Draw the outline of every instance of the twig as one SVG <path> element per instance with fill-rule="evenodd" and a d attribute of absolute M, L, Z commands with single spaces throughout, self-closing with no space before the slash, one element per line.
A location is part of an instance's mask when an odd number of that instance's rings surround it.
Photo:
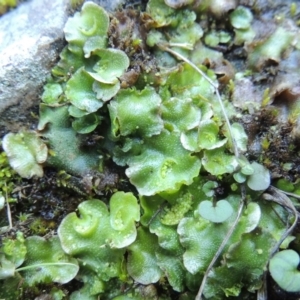
<path fill-rule="evenodd" d="M 290 196 L 299 200 L 300 200 L 300 195 L 298 195 L 294 193 L 288 192 L 281 190 L 280 191 L 280 192 L 286 195 Z"/>
<path fill-rule="evenodd" d="M 255 299 L 260 300 L 267 300 L 268 296 L 267 298 L 267 273 L 266 270 L 263 274 L 262 282 L 262 286 L 258 289 L 257 294 L 257 298 Z"/>
<path fill-rule="evenodd" d="M 150 219 L 148 223 L 147 222 L 147 226 L 149 226 L 160 212 L 165 208 L 168 203 L 166 200 L 164 203 L 162 203 L 154 214 Z"/>
<path fill-rule="evenodd" d="M 294 206 L 292 202 L 287 196 L 287 195 L 280 190 L 272 186 L 270 186 L 268 190 L 272 194 L 266 194 L 268 193 L 263 194 L 263 199 L 270 201 L 272 201 L 286 208 L 287 208 L 293 212 L 295 218 L 293 224 L 287 229 L 273 248 L 272 252 L 271 250 L 270 259 L 276 253 L 281 244 L 286 238 L 286 237 L 290 235 L 297 224 L 298 220 L 298 212 Z"/>
<path fill-rule="evenodd" d="M 8 199 L 7 186 L 5 182 L 6 194 L 6 198 L 7 212 L 7 216 L 9 224 L 9 229 L 12 229 L 13 227 L 12 219 L 11 216 L 11 212 L 9 203 Z"/>

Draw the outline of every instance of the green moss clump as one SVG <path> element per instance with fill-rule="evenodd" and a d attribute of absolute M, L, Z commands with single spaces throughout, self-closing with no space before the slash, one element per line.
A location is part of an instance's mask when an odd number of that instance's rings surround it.
<path fill-rule="evenodd" d="M 8 158 L 6 153 L 4 152 L 0 152 L 0 196 L 7 197 L 8 197 L 7 201 L 10 202 L 14 202 L 17 200 L 16 199 L 12 197 L 12 193 L 16 186 L 21 180 L 21 178 L 11 166 L 10 166 Z"/>

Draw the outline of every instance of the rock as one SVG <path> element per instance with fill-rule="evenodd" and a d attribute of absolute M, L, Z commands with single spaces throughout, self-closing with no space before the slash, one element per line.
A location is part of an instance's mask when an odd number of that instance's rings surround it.
<path fill-rule="evenodd" d="M 70 4 L 72 0 L 32 0 L 21 4 L 14 10 L 6 14 L 0 18 L 0 130 L 0 137 L 10 131 L 15 132 L 23 128 L 27 129 L 33 126 L 37 122 L 33 115 L 38 113 L 38 106 L 42 91 L 42 87 L 45 82 L 47 77 L 51 75 L 51 70 L 58 60 L 61 51 L 65 44 L 63 29 L 68 17 L 71 13 Z M 119 7 L 124 0 L 116 0 L 112 1 L 104 0 L 93 1 L 98 3 L 108 10 L 113 10 Z"/>
<path fill-rule="evenodd" d="M 3 16 L 0 20 L 0 58 L 1 56 L 0 66 L 0 136 L 9 131 L 17 131 L 21 127 L 30 125 L 33 120 L 30 114 L 32 107 L 38 103 L 41 88 L 53 65 L 56 63 L 58 54 L 64 46 L 64 39 L 63 28 L 68 16 L 69 8 L 69 0 L 55 0 L 51 1 L 43 0 L 34 0 L 22 4 L 16 9 Z"/>
<path fill-rule="evenodd" d="M 127 0 L 92 0 L 92 2 L 94 2 L 101 6 L 106 10 L 111 12 L 117 10 L 119 8 L 121 8 L 123 3 L 131 2 L 135 2 L 140 3 L 138 2 L 142 0 L 135 1 Z"/>

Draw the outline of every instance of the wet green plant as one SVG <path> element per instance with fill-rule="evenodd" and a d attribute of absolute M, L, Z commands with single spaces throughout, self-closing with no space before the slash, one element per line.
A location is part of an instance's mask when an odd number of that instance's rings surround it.
<path fill-rule="evenodd" d="M 68 282 L 74 278 L 78 271 L 78 264 L 76 259 L 67 256 L 62 250 L 58 237 L 54 237 L 48 240 L 37 236 L 32 236 L 25 239 L 21 232 L 17 232 L 16 239 L 4 238 L 1 250 L 0 263 L 1 261 L 0 274 L 0 278 L 5 281 L 3 283 L 6 288 L 0 290 L 0 295 L 6 299 L 13 299 L 15 291 L 21 279 L 26 286 L 33 286 L 42 282 L 55 282 L 63 284 Z M 14 284 L 8 284 L 12 282 Z"/>
<path fill-rule="evenodd" d="M 1 196 L 3 196 L 10 195 L 13 190 L 15 185 L 13 181 L 17 181 L 18 177 L 16 171 L 10 166 L 8 158 L 6 152 L 1 152 L 0 155 L 0 192 Z"/>
<path fill-rule="evenodd" d="M 299 292 L 299 286 L 298 282 L 299 276 L 299 272 L 298 268 L 299 262 L 299 256 L 297 252 L 293 250 L 283 250 L 283 251 L 276 253 L 270 261 L 270 272 L 272 276 L 278 285 L 283 289 L 289 292 Z"/>
<path fill-rule="evenodd" d="M 10 166 L 8 158 L 6 152 L 0 152 L 0 212 L 6 205 L 6 212 L 8 223 L 8 227 L 6 223 L 2 223 L 3 227 L 0 227 L 0 232 L 4 232 L 13 227 L 11 211 L 10 205 L 16 202 L 17 200 L 13 193 L 14 190 L 22 178 L 18 175 L 16 171 Z"/>
<path fill-rule="evenodd" d="M 47 147 L 37 135 L 35 132 L 21 132 L 16 134 L 10 133 L 5 136 L 3 140 L 3 148 L 7 155 L 11 166 L 17 171 L 19 175 L 25 178 L 30 178 L 35 175 L 36 176 L 43 177 L 43 169 L 41 165 L 46 161 L 48 152 Z"/>
<path fill-rule="evenodd" d="M 234 29 L 235 35 L 234 43 L 238 45 L 240 45 L 246 42 L 252 42 L 255 36 L 255 31 L 252 29 L 251 24 L 253 20 L 253 15 L 250 9 L 242 6 L 238 6 L 231 14 L 230 12 L 230 22 Z"/>
<path fill-rule="evenodd" d="M 58 282 L 63 284 L 75 277 L 84 284 L 82 288 L 72 293 L 69 299 L 145 299 L 145 290 L 136 287 L 142 285 L 151 288 L 147 295 L 156 295 L 152 287 L 160 284 L 167 292 L 161 296 L 169 300 L 174 291 L 182 297 L 216 299 L 240 296 L 243 292 L 251 293 L 258 292 L 263 284 L 265 271 L 268 267 L 274 279 L 283 289 L 296 291 L 298 286 L 278 278 L 282 267 L 289 277 L 295 273 L 296 257 L 284 263 L 285 250 L 275 254 L 280 246 L 288 248 L 292 232 L 297 222 L 298 214 L 288 195 L 271 186 L 271 174 L 260 157 L 252 158 L 247 152 L 254 135 L 243 127 L 243 111 L 270 106 L 270 99 L 244 109 L 235 104 L 230 97 L 247 73 L 238 75 L 229 82 L 229 94 L 221 93 L 221 73 L 229 78 L 229 64 L 224 61 L 221 53 L 206 47 L 234 44 L 247 46 L 248 64 L 254 72 L 268 60 L 279 61 L 283 53 L 294 43 L 295 33 L 285 35 L 275 50 L 275 41 L 283 36 L 285 26 L 281 26 L 268 37 L 259 43 L 250 45 L 254 38 L 252 25 L 253 13 L 249 8 L 228 4 L 229 31 L 202 29 L 199 21 L 208 11 L 218 17 L 219 13 L 209 4 L 192 7 L 190 1 L 177 2 L 158 0 L 150 0 L 143 16 L 143 29 L 125 27 L 130 38 L 125 42 L 115 33 L 122 19 L 110 23 L 109 15 L 104 9 L 91 2 L 86 2 L 80 11 L 68 20 L 65 27 L 67 44 L 43 93 L 37 132 L 9 134 L 4 138 L 4 148 L 12 166 L 24 177 L 42 176 L 42 165 L 55 167 L 62 174 L 69 173 L 92 185 L 102 179 L 107 162 L 124 170 L 123 179 L 129 187 L 126 191 L 116 190 L 110 198 L 93 195 L 78 205 L 78 211 L 69 213 L 62 221 L 55 236 L 48 240 L 38 237 L 28 237 L 22 246 L 25 253 L 17 265 L 3 255 L 3 265 L 12 266 L 9 277 L 23 277 L 27 285 L 34 285 L 38 282 L 32 270 L 40 263 L 40 282 Z M 58 273 L 57 267 L 62 263 L 70 276 Z M 86 141 L 95 134 L 98 138 L 91 143 Z M 20 166 L 30 166 L 26 172 L 21 171 Z M 50 259 L 50 255 L 54 250 L 59 254 Z M 287 182 L 281 179 L 279 186 Z"/>
<path fill-rule="evenodd" d="M 132 193 L 117 192 L 110 198 L 109 213 L 107 207 L 102 201 L 96 200 L 89 200 L 80 204 L 78 208 L 81 216 L 78 218 L 75 213 L 69 214 L 61 223 L 58 230 L 58 234 L 63 248 L 65 252 L 74 257 L 78 258 L 81 263 L 81 270 L 78 276 L 84 280 L 86 272 L 89 272 L 89 276 L 95 280 L 100 289 L 97 293 L 104 292 L 106 282 L 115 277 L 126 280 L 126 273 L 123 269 L 123 262 L 126 247 L 135 241 L 137 234 L 135 222 L 139 221 L 140 215 L 140 209 L 136 199 Z M 84 294 L 88 292 L 86 287 L 80 292 Z"/>

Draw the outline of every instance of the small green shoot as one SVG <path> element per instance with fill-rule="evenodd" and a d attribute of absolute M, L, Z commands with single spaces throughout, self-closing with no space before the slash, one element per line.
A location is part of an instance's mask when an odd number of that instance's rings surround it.
<path fill-rule="evenodd" d="M 253 174 L 250 175 L 247 181 L 247 184 L 249 188 L 255 191 L 261 191 L 265 190 L 269 187 L 270 183 L 270 174 L 268 169 L 267 169 L 262 165 L 255 162 L 251 163 L 251 165 L 253 169 Z"/>
<path fill-rule="evenodd" d="M 206 200 L 201 202 L 198 208 L 199 212 L 200 215 L 204 218 L 214 223 L 221 223 L 228 219 L 232 214 L 233 213 L 233 209 L 231 205 L 228 201 L 224 200 L 220 200 L 215 203 L 211 201 Z"/>
<path fill-rule="evenodd" d="M 300 272 L 298 269 L 300 261 L 299 255 L 295 250 L 287 249 L 289 250 L 284 250 L 277 253 L 270 259 L 269 269 L 272 277 L 279 286 L 284 290 L 288 292 L 294 293 L 300 291 Z"/>
<path fill-rule="evenodd" d="M 21 132 L 16 134 L 8 133 L 3 139 L 3 148 L 6 153 L 9 160 L 10 164 L 18 173 L 22 177 L 26 178 L 30 178 L 33 176 L 43 177 L 43 171 L 42 164 L 47 160 L 48 150 L 46 144 L 40 139 L 36 132 L 27 131 L 29 132 Z"/>

